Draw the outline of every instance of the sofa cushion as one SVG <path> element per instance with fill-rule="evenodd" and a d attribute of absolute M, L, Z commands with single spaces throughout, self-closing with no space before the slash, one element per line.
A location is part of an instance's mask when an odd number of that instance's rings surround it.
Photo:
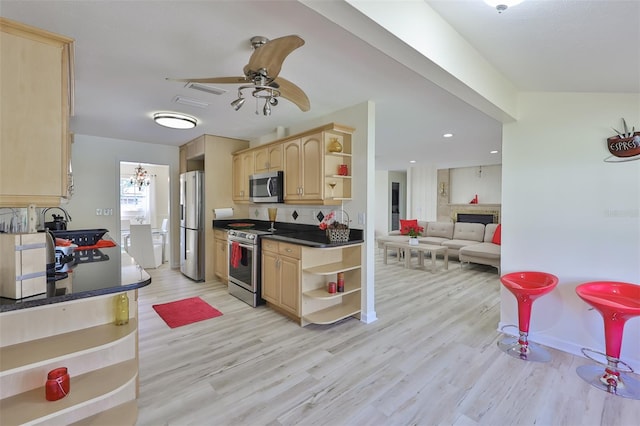
<path fill-rule="evenodd" d="M 465 240 L 469 241 L 482 242 L 484 238 L 485 230 L 485 225 L 480 223 L 476 223 L 456 222 L 455 225 L 452 240 Z"/>
<path fill-rule="evenodd" d="M 492 242 L 496 230 L 499 224 L 491 223 L 493 224 L 487 224 L 485 227 L 484 242 Z"/>
<path fill-rule="evenodd" d="M 426 233 L 425 237 L 435 237 L 443 239 L 439 241 L 442 241 L 453 238 L 454 223 L 450 222 L 428 222 L 426 229 Z"/>
<path fill-rule="evenodd" d="M 450 241 L 448 238 L 438 237 L 419 237 L 419 242 L 421 243 L 435 245 L 442 245 L 443 242 Z"/>
<path fill-rule="evenodd" d="M 501 245 L 501 224 L 497 226 L 497 227 L 492 238 L 492 243 L 499 245 Z"/>
<path fill-rule="evenodd" d="M 491 243 L 485 242 L 484 243 L 474 244 L 468 245 L 460 249 L 459 256 L 480 257 L 490 259 L 499 260 L 501 255 L 501 246 Z"/>
<path fill-rule="evenodd" d="M 441 243 L 441 245 L 446 246 L 450 251 L 454 250 L 451 254 L 455 254 L 459 249 L 472 245 L 476 245 L 481 244 L 481 243 L 477 241 L 467 240 L 451 239 L 453 240 L 446 240 Z"/>

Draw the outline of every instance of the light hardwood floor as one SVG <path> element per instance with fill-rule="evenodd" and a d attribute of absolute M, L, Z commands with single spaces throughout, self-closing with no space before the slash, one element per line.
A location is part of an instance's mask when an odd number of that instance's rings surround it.
<path fill-rule="evenodd" d="M 154 282 L 139 291 L 140 370 L 139 425 L 535 425 L 637 425 L 640 418 L 640 402 L 611 396 L 584 383 L 575 373 L 576 366 L 590 363 L 584 359 L 551 349 L 551 363 L 528 363 L 508 357 L 497 349 L 499 312 L 499 280 L 495 269 L 477 266 L 461 269 L 458 262 L 451 260 L 448 271 L 407 270 L 393 260 L 384 266 L 380 253 L 376 257 L 376 311 L 379 319 L 370 325 L 350 318 L 332 326 L 299 326 L 264 306 L 254 309 L 227 294 L 225 285 L 219 282 L 194 283 L 166 266 L 150 271 Z M 194 296 L 199 296 L 225 314 L 220 317 L 171 330 L 152 309 L 152 305 Z"/>

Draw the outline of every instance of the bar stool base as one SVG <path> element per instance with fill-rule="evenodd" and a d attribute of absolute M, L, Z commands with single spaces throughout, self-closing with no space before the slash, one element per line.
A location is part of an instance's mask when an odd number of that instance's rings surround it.
<path fill-rule="evenodd" d="M 551 354 L 539 345 L 529 342 L 528 344 L 527 353 L 521 353 L 521 345 L 518 341 L 518 337 L 507 336 L 497 343 L 497 345 L 500 349 L 511 357 L 527 361 L 540 362 L 547 362 L 551 360 Z"/>
<path fill-rule="evenodd" d="M 607 385 L 600 380 L 604 373 L 604 367 L 596 365 L 585 365 L 577 368 L 576 373 L 586 382 L 599 389 L 612 394 L 626 398 L 640 400 L 640 381 L 632 376 L 631 374 L 624 373 L 620 373 L 619 380 L 620 384 L 616 388 Z"/>

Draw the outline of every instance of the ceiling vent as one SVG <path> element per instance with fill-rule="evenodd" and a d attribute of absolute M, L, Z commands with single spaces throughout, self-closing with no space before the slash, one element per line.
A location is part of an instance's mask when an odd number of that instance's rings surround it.
<path fill-rule="evenodd" d="M 174 97 L 173 101 L 176 103 L 204 109 L 208 108 L 210 104 L 207 102 L 196 99 L 186 97 L 177 95 L 179 96 Z"/>
<path fill-rule="evenodd" d="M 225 93 L 228 91 L 227 90 L 208 85 L 203 84 L 199 83 L 189 82 L 184 87 L 216 95 L 220 95 Z"/>

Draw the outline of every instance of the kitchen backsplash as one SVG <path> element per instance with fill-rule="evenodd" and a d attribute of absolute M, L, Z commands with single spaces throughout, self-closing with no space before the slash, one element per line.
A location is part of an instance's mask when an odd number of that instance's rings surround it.
<path fill-rule="evenodd" d="M 268 221 L 268 208 L 277 208 L 277 213 L 276 222 L 292 223 L 312 225 L 318 225 L 326 215 L 335 210 L 336 221 L 342 222 L 347 220 L 346 214 L 343 217 L 342 209 L 338 206 L 309 206 L 274 204 L 267 204 L 269 205 L 250 206 L 249 211 L 250 219 L 261 220 Z M 350 218 L 350 227 L 353 227 L 355 223 L 353 218 Z"/>
<path fill-rule="evenodd" d="M 0 232 L 13 233 L 27 233 L 27 208 L 0 208 Z"/>

